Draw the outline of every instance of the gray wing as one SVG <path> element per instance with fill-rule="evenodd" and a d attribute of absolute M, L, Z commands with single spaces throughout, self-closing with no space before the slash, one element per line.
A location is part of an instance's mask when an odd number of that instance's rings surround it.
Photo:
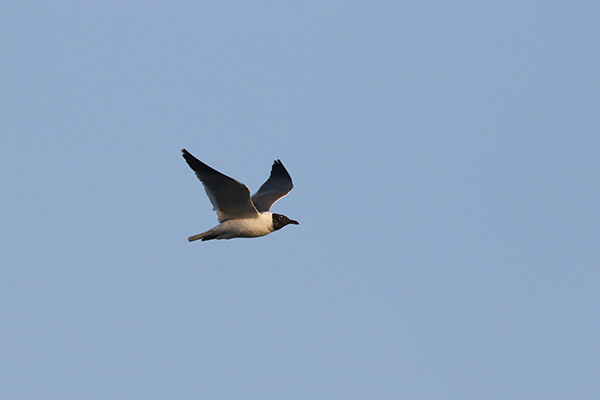
<path fill-rule="evenodd" d="M 191 168 L 202 183 L 214 209 L 217 213 L 219 221 L 222 222 L 230 219 L 234 219 L 258 217 L 259 215 L 251 200 L 249 189 L 243 184 L 213 169 L 196 158 L 186 150 L 182 149 L 184 159 Z"/>
<path fill-rule="evenodd" d="M 252 201 L 259 212 L 269 211 L 271 207 L 276 201 L 285 196 L 292 190 L 293 186 L 292 179 L 280 160 L 276 160 L 273 164 L 270 176 L 268 179 L 252 197 Z"/>

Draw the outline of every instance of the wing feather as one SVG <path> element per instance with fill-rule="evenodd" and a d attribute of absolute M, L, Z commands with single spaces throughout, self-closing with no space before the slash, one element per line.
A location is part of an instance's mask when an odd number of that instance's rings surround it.
<path fill-rule="evenodd" d="M 249 188 L 240 182 L 225 175 L 205 164 L 199 160 L 186 150 L 182 148 L 182 155 L 187 163 L 202 183 L 214 209 L 217 213 L 219 221 L 222 222 L 230 219 L 251 218 L 256 218 L 260 215 L 251 200 Z"/>
<path fill-rule="evenodd" d="M 287 195 L 292 190 L 293 186 L 292 179 L 280 160 L 275 160 L 272 166 L 270 176 L 268 179 L 252 197 L 252 201 L 259 212 L 269 211 L 272 205 L 281 198 Z"/>

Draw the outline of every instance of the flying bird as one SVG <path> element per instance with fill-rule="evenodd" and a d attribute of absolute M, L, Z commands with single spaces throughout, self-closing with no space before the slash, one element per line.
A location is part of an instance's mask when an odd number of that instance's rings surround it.
<path fill-rule="evenodd" d="M 292 179 L 280 160 L 274 161 L 269 178 L 254 195 L 250 196 L 250 191 L 246 185 L 219 172 L 200 161 L 186 150 L 182 149 L 182 156 L 201 182 L 218 217 L 220 224 L 205 232 L 189 237 L 187 241 L 221 239 L 228 239 L 240 237 L 260 237 L 280 229 L 289 224 L 299 225 L 299 222 L 290 219 L 284 215 L 273 213 L 269 211 L 272 205 L 291 191 L 293 187 Z"/>

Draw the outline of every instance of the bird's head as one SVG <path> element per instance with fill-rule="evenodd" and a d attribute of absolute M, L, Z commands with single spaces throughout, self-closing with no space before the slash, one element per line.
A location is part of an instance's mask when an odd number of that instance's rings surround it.
<path fill-rule="evenodd" d="M 289 218 L 284 215 L 273 213 L 272 215 L 273 229 L 274 231 L 280 229 L 289 224 L 292 224 L 299 225 L 299 222 L 294 220 L 289 219 Z"/>

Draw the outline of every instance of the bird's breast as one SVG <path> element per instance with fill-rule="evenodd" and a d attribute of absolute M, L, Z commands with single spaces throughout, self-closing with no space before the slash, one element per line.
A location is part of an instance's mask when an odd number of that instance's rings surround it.
<path fill-rule="evenodd" d="M 231 235 L 231 237 L 257 237 L 267 235 L 273 231 L 272 216 L 262 214 L 258 218 L 246 219 L 235 219 L 226 221 L 221 224 L 223 234 Z"/>

